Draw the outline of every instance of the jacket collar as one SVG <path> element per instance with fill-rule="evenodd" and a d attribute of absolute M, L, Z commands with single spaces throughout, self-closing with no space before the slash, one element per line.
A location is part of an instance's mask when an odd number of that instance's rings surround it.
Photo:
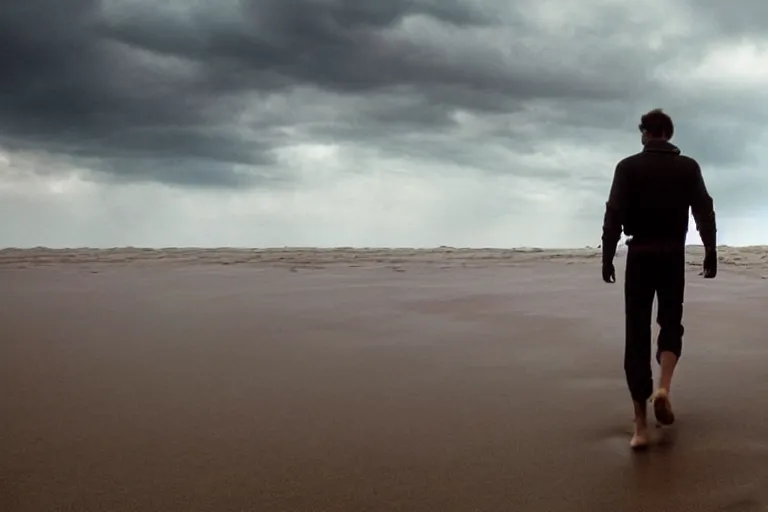
<path fill-rule="evenodd" d="M 647 142 L 643 148 L 643 152 L 663 153 L 679 155 L 681 151 L 678 147 L 666 141 L 653 140 Z"/>

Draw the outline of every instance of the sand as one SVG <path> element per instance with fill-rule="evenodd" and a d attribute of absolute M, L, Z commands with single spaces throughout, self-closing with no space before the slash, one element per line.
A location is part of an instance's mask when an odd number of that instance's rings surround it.
<path fill-rule="evenodd" d="M 712 282 L 697 277 L 701 249 L 691 248 L 684 354 L 672 394 L 678 419 L 674 427 L 654 431 L 654 446 L 642 455 L 630 452 L 631 408 L 622 370 L 623 311 L 621 282 L 609 286 L 600 280 L 599 251 L 473 250 L 442 248 L 431 250 L 140 250 L 0 250 L 0 508 L 3 512 L 50 511 L 254 511 L 261 512 L 384 511 L 754 511 L 768 508 L 768 314 L 768 266 L 765 248 L 722 248 L 721 274 Z"/>

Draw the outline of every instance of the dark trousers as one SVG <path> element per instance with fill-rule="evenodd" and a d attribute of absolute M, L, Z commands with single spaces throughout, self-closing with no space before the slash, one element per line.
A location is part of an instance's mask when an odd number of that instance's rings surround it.
<path fill-rule="evenodd" d="M 659 361 L 661 351 L 670 351 L 680 358 L 684 331 L 682 323 L 685 282 L 685 255 L 684 250 L 655 251 L 643 249 L 634 249 L 630 246 L 626 261 L 625 286 L 625 351 L 624 366 L 628 386 L 633 400 L 642 404 L 652 396 L 653 384 L 651 362 L 652 336 L 651 324 L 654 296 L 658 299 L 656 320 L 660 328 L 657 343 L 656 360 Z"/>

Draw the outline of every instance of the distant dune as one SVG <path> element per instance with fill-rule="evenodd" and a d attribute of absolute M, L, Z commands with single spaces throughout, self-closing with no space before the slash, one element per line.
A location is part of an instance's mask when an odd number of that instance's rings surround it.
<path fill-rule="evenodd" d="M 44 266 L 73 265 L 88 267 L 108 264 L 131 265 L 163 264 L 170 265 L 236 265 L 272 267 L 285 267 L 291 269 L 319 269 L 335 266 L 362 268 L 390 267 L 395 270 L 416 266 L 427 266 L 441 268 L 482 268 L 502 266 L 516 266 L 549 261 L 580 263 L 600 260 L 600 249 L 592 247 L 576 249 L 502 248 L 457 248 L 444 246 L 430 249 L 396 248 L 301 248 L 297 247 L 253 249 L 243 248 L 142 248 L 126 247 L 106 249 L 79 248 L 65 249 L 34 248 L 30 249 L 11 248 L 0 250 L 0 267 L 25 268 Z M 719 252 L 721 266 L 732 270 L 768 275 L 768 246 L 733 247 L 721 246 Z M 700 266 L 703 256 L 703 248 L 699 246 L 688 246 L 688 261 L 691 266 Z M 621 247 L 617 257 L 621 258 L 625 248 Z"/>

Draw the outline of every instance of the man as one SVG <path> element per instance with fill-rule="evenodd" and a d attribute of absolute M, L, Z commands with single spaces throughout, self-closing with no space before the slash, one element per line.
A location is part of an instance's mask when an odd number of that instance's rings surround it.
<path fill-rule="evenodd" d="M 705 250 L 702 276 L 713 279 L 717 274 L 716 225 L 714 208 L 697 161 L 681 154 L 679 149 L 669 142 L 674 132 L 673 120 L 659 108 L 642 116 L 639 126 L 643 148 L 641 152 L 624 159 L 617 164 L 604 217 L 602 241 L 602 279 L 608 283 L 616 282 L 613 261 L 622 230 L 629 239 L 625 273 L 625 349 L 624 366 L 628 387 L 634 404 L 635 428 L 630 444 L 633 449 L 646 448 L 649 442 L 645 405 L 652 399 L 654 414 L 660 425 L 671 425 L 675 419 L 669 396 L 673 373 L 681 354 L 684 329 L 682 323 L 686 266 L 685 249 L 690 207 Z M 651 319 L 654 296 L 658 298 L 657 321 L 660 329 L 657 341 L 656 359 L 661 368 L 658 389 L 653 393 L 651 358 Z"/>

